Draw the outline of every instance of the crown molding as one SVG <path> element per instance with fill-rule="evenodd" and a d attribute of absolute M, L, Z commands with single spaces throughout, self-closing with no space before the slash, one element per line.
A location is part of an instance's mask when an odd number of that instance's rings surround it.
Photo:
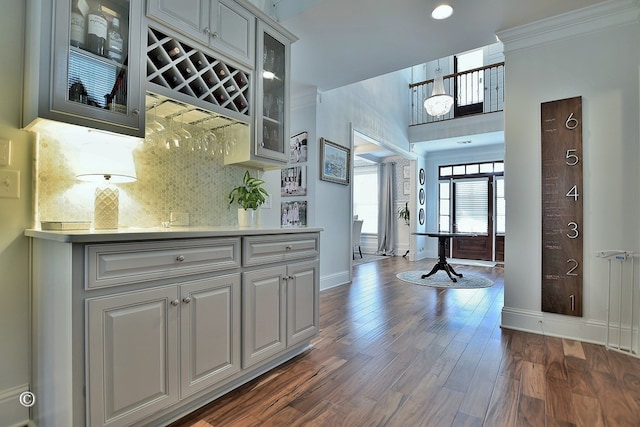
<path fill-rule="evenodd" d="M 540 45 L 562 39 L 580 36 L 610 28 L 639 22 L 640 12 L 640 0 L 610 0 L 577 10 L 498 32 L 497 36 L 504 45 L 504 52 L 508 52 Z"/>
<path fill-rule="evenodd" d="M 308 107 L 315 106 L 317 105 L 320 94 L 316 86 L 297 85 L 295 90 L 291 90 L 291 111 L 295 110 Z"/>

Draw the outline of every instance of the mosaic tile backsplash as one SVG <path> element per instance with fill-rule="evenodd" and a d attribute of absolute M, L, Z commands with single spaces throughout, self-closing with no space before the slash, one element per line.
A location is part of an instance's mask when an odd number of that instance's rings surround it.
<path fill-rule="evenodd" d="M 213 154 L 200 150 L 193 150 L 185 144 L 176 149 L 166 149 L 148 141 L 134 143 L 132 151 L 138 180 L 131 183 L 117 184 L 120 194 L 119 227 L 157 227 L 169 220 L 171 211 L 189 213 L 190 226 L 237 226 L 237 206 L 228 209 L 227 195 L 241 180 L 247 167 L 223 164 L 223 156 L 219 153 Z M 77 154 L 83 150 L 87 150 L 87 142 L 74 140 L 67 137 L 63 138 L 54 132 L 44 132 L 40 134 L 35 162 L 36 178 L 36 199 L 35 226 L 39 225 L 41 221 L 92 221 L 96 183 L 78 181 L 75 175 L 79 160 Z M 249 169 L 254 177 L 257 171 Z M 121 140 L 107 143 L 121 143 Z"/>

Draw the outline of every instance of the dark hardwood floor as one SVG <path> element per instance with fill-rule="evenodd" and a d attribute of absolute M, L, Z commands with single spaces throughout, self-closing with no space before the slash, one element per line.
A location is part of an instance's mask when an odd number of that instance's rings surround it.
<path fill-rule="evenodd" d="M 503 329 L 499 327 L 503 298 L 503 276 L 501 268 L 455 266 L 458 272 L 484 276 L 496 281 L 493 287 L 473 290 L 441 290 L 400 282 L 395 276 L 396 272 L 430 268 L 434 260 L 412 263 L 401 257 L 390 258 L 354 267 L 354 283 L 321 292 L 321 331 L 310 350 L 175 423 L 171 426 L 404 426 L 488 426 L 640 426 L 640 360 L 596 345 Z"/>

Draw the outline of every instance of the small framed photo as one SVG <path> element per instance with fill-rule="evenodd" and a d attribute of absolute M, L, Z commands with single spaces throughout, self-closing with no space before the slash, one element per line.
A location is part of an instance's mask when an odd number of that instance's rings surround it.
<path fill-rule="evenodd" d="M 403 178 L 406 179 L 410 179 L 411 175 L 410 174 L 410 165 L 405 165 L 403 168 Z"/>
<path fill-rule="evenodd" d="M 293 201 L 281 202 L 281 226 L 284 228 L 303 227 L 307 226 L 307 200 L 301 200 L 299 201 Z"/>
<path fill-rule="evenodd" d="M 290 138 L 290 163 L 299 163 L 307 161 L 307 146 L 308 132 L 302 132 L 295 135 Z"/>
<path fill-rule="evenodd" d="M 295 166 L 287 168 L 281 170 L 281 197 L 303 196 L 307 193 L 306 170 L 306 166 Z"/>
<path fill-rule="evenodd" d="M 412 182 L 408 181 L 404 181 L 403 184 L 403 194 L 405 195 L 409 195 L 410 193 L 410 188 L 411 190 L 410 183 Z"/>
<path fill-rule="evenodd" d="M 348 185 L 350 181 L 350 149 L 346 147 L 341 146 L 321 137 L 320 142 L 320 179 L 326 181 L 332 182 L 345 185 Z"/>

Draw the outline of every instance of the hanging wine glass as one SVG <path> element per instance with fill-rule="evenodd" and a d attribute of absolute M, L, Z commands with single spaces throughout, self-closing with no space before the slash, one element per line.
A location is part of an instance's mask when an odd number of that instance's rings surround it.
<path fill-rule="evenodd" d="M 176 131 L 175 131 L 181 141 L 184 145 L 185 147 L 189 147 L 193 152 L 194 148 L 191 140 L 192 136 L 191 133 L 184 128 L 184 122 L 183 117 L 184 113 L 182 112 L 180 115 L 180 125 Z"/>
<path fill-rule="evenodd" d="M 175 149 L 180 148 L 180 137 L 174 129 L 174 120 L 170 119 L 167 119 L 168 123 L 167 130 L 164 135 L 164 147 L 167 149 Z"/>
<path fill-rule="evenodd" d="M 166 128 L 157 120 L 157 102 L 152 105 L 153 115 L 152 119 L 147 121 L 145 128 L 145 139 L 154 144 L 160 137 L 160 133 Z"/>

